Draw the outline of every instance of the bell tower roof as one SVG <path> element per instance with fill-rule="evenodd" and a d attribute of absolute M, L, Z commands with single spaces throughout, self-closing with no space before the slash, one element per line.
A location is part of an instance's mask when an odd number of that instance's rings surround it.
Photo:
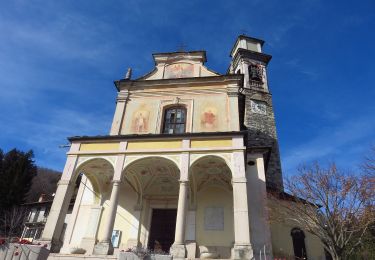
<path fill-rule="evenodd" d="M 243 34 L 241 35 L 239 35 L 230 53 L 230 57 L 234 58 L 233 57 L 235 56 L 239 49 L 243 49 L 255 52 L 257 52 L 261 53 L 262 51 L 262 47 L 264 43 L 264 41 L 260 39 L 247 36 Z"/>

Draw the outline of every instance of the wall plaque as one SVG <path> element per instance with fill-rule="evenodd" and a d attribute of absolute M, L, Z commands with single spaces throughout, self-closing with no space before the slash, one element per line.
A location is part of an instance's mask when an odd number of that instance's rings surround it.
<path fill-rule="evenodd" d="M 209 207 L 205 208 L 204 222 L 204 226 L 205 230 L 224 230 L 224 209 L 221 207 Z"/>

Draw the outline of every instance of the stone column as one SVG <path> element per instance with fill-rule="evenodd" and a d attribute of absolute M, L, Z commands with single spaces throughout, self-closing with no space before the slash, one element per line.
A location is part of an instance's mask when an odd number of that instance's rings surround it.
<path fill-rule="evenodd" d="M 253 259 L 253 252 L 250 241 L 249 215 L 248 210 L 247 187 L 247 181 L 245 172 L 244 157 L 244 152 L 233 152 L 233 177 L 232 182 L 233 188 L 233 192 L 234 220 L 234 231 L 235 235 L 234 254 L 234 259 Z"/>
<path fill-rule="evenodd" d="M 94 254 L 99 255 L 104 255 L 113 254 L 113 246 L 111 242 L 111 238 L 113 230 L 116 215 L 117 211 L 118 200 L 121 182 L 118 180 L 113 180 L 113 185 L 109 204 L 107 216 L 107 222 L 105 223 L 104 232 L 104 237 L 94 248 Z"/>
<path fill-rule="evenodd" d="M 173 244 L 171 248 L 171 252 L 173 256 L 173 259 L 185 259 L 186 254 L 185 241 L 185 231 L 186 217 L 186 213 L 188 205 L 188 197 L 187 199 L 188 191 L 188 181 L 184 180 L 180 182 L 179 193 L 177 213 L 176 223 L 175 238 L 174 244 Z"/>
<path fill-rule="evenodd" d="M 128 97 L 128 93 L 126 92 L 119 92 L 118 94 L 115 112 L 114 116 L 113 121 L 110 132 L 110 135 L 119 135 L 121 132 L 121 127 L 122 125 L 125 112 L 126 104 Z"/>
<path fill-rule="evenodd" d="M 71 179 L 74 174 L 75 169 L 77 161 L 77 156 L 73 155 L 69 155 L 67 159 L 61 179 L 58 184 L 55 196 L 42 235 L 42 238 L 38 240 L 43 243 L 47 243 L 50 247 L 51 252 L 58 252 L 62 245 L 62 241 L 60 241 L 60 238 L 64 223 L 65 218 L 70 202 L 72 196 L 74 191 L 74 184 Z M 76 146 L 72 145 L 71 150 Z"/>

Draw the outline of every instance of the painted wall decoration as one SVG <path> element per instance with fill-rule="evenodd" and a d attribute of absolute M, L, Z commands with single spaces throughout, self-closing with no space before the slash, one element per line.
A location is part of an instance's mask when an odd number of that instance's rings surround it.
<path fill-rule="evenodd" d="M 201 115 L 201 125 L 202 129 L 209 130 L 215 130 L 217 125 L 217 109 L 214 107 L 206 107 L 203 111 Z"/>
<path fill-rule="evenodd" d="M 193 77 L 194 75 L 194 65 L 185 63 L 175 63 L 177 64 L 172 64 L 165 67 L 165 71 L 164 78 L 168 79 L 169 78 L 178 78 Z"/>
<path fill-rule="evenodd" d="M 149 126 L 149 118 L 150 112 L 147 110 L 142 109 L 135 112 L 134 113 L 132 119 L 132 126 L 131 128 L 132 132 L 139 133 L 144 133 L 148 132 Z"/>

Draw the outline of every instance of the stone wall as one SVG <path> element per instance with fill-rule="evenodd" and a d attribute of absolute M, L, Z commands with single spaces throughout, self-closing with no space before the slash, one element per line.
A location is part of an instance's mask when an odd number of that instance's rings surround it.
<path fill-rule="evenodd" d="M 34 245 L 18 244 L 12 243 L 10 244 L 5 244 L 0 246 L 0 259 L 3 260 L 47 260 L 47 259 L 49 255 L 49 250 L 46 248 L 42 246 Z"/>
<path fill-rule="evenodd" d="M 270 153 L 265 156 L 267 186 L 273 188 L 283 188 L 283 184 L 281 166 L 279 150 L 276 129 L 274 113 L 273 111 L 272 98 L 271 94 L 260 90 L 249 89 L 245 89 L 243 93 L 245 97 L 245 102 L 244 125 L 248 132 L 248 136 L 247 145 L 248 149 L 253 149 L 259 147 L 270 147 Z M 250 104 L 252 100 L 263 102 L 266 107 L 266 111 L 265 114 L 253 112 Z"/>

